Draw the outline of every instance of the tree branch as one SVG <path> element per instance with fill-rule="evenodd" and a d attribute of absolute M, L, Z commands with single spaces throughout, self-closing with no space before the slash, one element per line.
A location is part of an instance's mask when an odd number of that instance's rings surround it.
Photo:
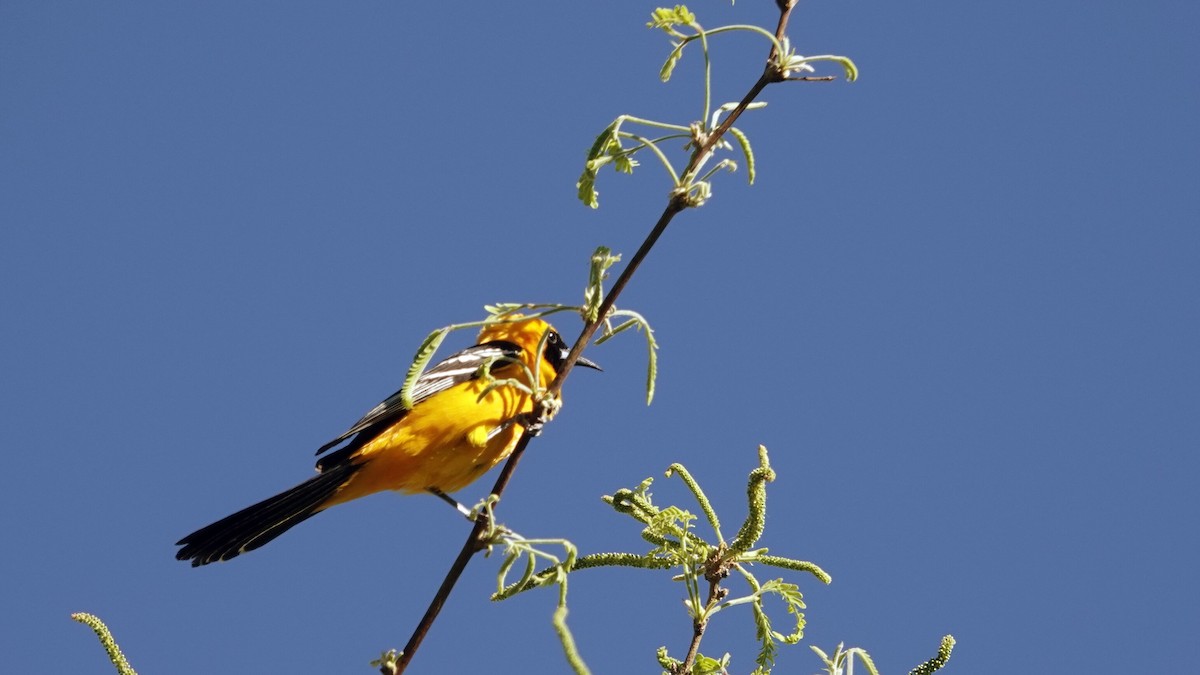
<path fill-rule="evenodd" d="M 602 325 L 629 281 L 676 215 L 689 207 L 685 194 L 673 194 L 659 219 L 606 295 L 599 308 L 597 320 L 587 323 L 573 345 L 559 373 L 547 390 L 552 398 L 560 395 L 566 379 L 596 332 Z M 384 668 L 383 673 L 403 673 L 443 607 L 445 602 L 471 557 L 485 546 L 478 539 L 488 524 L 486 514 L 481 514 L 425 613 L 399 657 L 394 672 Z M 747 108 L 768 85 L 785 79 L 776 66 L 776 50 L 772 47 L 763 73 L 737 105 L 714 130 L 699 139 L 688 165 L 682 175 L 686 176 L 695 171 Z M 491 493 L 499 498 L 504 491 L 532 435 L 526 431 L 503 467 Z M 775 32 L 777 39 L 782 40 L 796 0 L 776 0 L 781 15 Z M 699 627 L 687 660 L 692 661 L 704 628 Z"/>

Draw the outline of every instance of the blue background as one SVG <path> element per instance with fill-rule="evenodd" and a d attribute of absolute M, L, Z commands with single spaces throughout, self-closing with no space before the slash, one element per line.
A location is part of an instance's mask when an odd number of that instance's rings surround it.
<path fill-rule="evenodd" d="M 598 212 L 576 203 L 574 184 L 593 136 L 621 112 L 686 123 L 700 114 L 695 51 L 668 86 L 656 79 L 668 42 L 643 26 L 652 5 L 632 3 L 9 2 L 0 5 L 0 418 L 5 448 L 0 628 L 6 672 L 110 672 L 91 633 L 67 618 L 75 610 L 100 614 L 141 673 L 360 672 L 384 649 L 402 646 L 462 543 L 467 526 L 435 498 L 382 495 L 334 509 L 244 559 L 196 570 L 174 560 L 172 543 L 186 532 L 310 476 L 313 451 L 398 386 L 416 345 L 434 327 L 480 317 L 484 302 L 579 301 L 589 254 L 597 244 L 631 255 L 665 203 L 666 179 L 648 156 L 634 178 L 604 174 Z M 607 371 L 572 375 L 563 412 L 526 456 L 502 505 L 502 520 L 529 536 L 569 536 L 585 551 L 644 550 L 634 525 L 610 512 L 598 497 L 655 474 L 658 503 L 691 503 L 661 471 L 678 460 L 695 472 L 733 532 L 744 511 L 745 478 L 764 443 L 780 476 L 771 487 L 767 547 L 821 564 L 835 579 L 829 588 L 796 573 L 808 603 L 806 644 L 865 646 L 885 673 L 902 673 L 932 655 L 945 632 L 960 640 L 948 673 L 1183 671 L 1196 625 L 1197 505 L 1200 169 L 1197 6 L 1194 2 L 803 2 L 790 32 L 800 54 L 845 53 L 860 65 L 861 81 L 769 87 L 767 108 L 742 118 L 759 157 L 759 181 L 722 174 L 712 203 L 677 219 L 619 304 L 649 316 L 662 347 L 657 400 L 643 402 L 644 346 L 633 336 L 588 351 Z M 552 590 L 489 604 L 497 559 L 475 559 L 414 663 L 414 672 L 564 672 L 550 623 Z M 655 647 L 683 655 L 690 633 L 679 586 L 658 573 L 599 570 L 572 577 L 569 622 L 594 672 L 656 672 Z M 738 35 L 714 41 L 716 102 L 739 98 L 761 69 L 763 42 Z M 733 673 L 752 669 L 753 627 L 747 611 L 717 616 L 702 651 L 734 653 Z M 773 21 L 772 2 L 694 4 L 704 25 Z M 782 651 L 778 672 L 816 672 L 817 659 L 803 645 Z M 459 495 L 471 503 L 491 486 L 491 475 Z M 556 323 L 570 339 L 580 328 L 569 315 Z"/>

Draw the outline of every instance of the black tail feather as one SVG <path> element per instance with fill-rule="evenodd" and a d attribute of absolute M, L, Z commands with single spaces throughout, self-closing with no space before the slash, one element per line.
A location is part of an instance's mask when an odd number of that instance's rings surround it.
<path fill-rule="evenodd" d="M 175 556 L 179 560 L 190 560 L 193 567 L 230 559 L 244 552 L 257 549 L 320 511 L 320 506 L 332 496 L 361 465 L 345 462 L 329 467 L 320 474 L 282 493 L 251 506 L 187 535 L 176 544 L 182 547 Z"/>

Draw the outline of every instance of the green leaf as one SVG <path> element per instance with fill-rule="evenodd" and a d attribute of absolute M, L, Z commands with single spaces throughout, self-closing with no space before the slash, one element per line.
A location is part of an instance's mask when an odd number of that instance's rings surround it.
<path fill-rule="evenodd" d="M 773 579 L 762 584 L 761 589 L 762 593 L 774 593 L 778 595 L 791 607 L 806 608 L 798 585 L 784 582 L 782 579 Z"/>
<path fill-rule="evenodd" d="M 577 198 L 587 206 L 594 209 L 598 208 L 598 191 L 594 189 L 596 173 L 590 170 L 585 169 L 577 182 Z"/>
<path fill-rule="evenodd" d="M 832 666 L 832 663 L 829 658 L 827 654 L 821 649 L 817 646 L 814 645 L 810 645 L 810 649 L 814 651 L 822 660 L 826 665 Z"/>
<path fill-rule="evenodd" d="M 850 660 L 857 656 L 867 669 L 870 675 L 879 675 L 879 672 L 872 659 L 868 653 L 863 648 L 852 648 L 846 651 Z"/>
<path fill-rule="evenodd" d="M 686 44 L 685 40 L 677 43 L 673 43 L 674 47 L 660 70 L 659 76 L 662 82 L 668 82 L 676 66 L 682 55 L 683 48 Z"/>
<path fill-rule="evenodd" d="M 749 184 L 753 185 L 755 180 L 756 172 L 756 166 L 753 152 L 747 136 L 741 131 L 735 127 L 730 127 L 728 131 L 737 141 L 747 161 L 747 171 Z"/>
<path fill-rule="evenodd" d="M 724 664 L 719 660 L 701 654 L 697 654 L 691 671 L 692 675 L 718 675 L 723 672 Z"/>
<path fill-rule="evenodd" d="M 497 317 L 511 313 L 517 310 L 526 308 L 527 305 L 515 303 L 498 303 L 494 305 L 485 305 L 484 308 L 487 313 L 492 316 Z"/>
<path fill-rule="evenodd" d="M 805 56 L 794 54 L 789 54 L 781 59 L 781 69 L 784 77 L 790 77 L 790 71 L 814 72 L 810 64 L 817 61 L 834 61 L 843 67 L 847 82 L 855 82 L 858 77 L 858 69 L 852 60 L 844 56 L 832 55 Z"/>
<path fill-rule="evenodd" d="M 695 15 L 689 11 L 685 5 L 677 5 L 672 8 L 656 8 L 652 13 L 651 21 L 646 24 L 648 28 L 659 28 L 674 36 L 682 36 L 674 29 L 678 25 L 691 26 L 695 24 Z"/>
<path fill-rule="evenodd" d="M 648 358 L 647 375 L 647 393 L 646 402 L 648 406 L 651 405 L 655 393 L 655 389 L 657 374 L 657 344 L 649 328 L 647 327 Z"/>
<path fill-rule="evenodd" d="M 620 173 L 632 174 L 635 167 L 640 165 L 637 161 L 632 158 L 631 154 L 621 149 L 621 153 L 611 157 L 614 166 L 614 170 Z"/>
<path fill-rule="evenodd" d="M 612 255 L 609 248 L 600 245 L 594 252 L 591 258 L 589 272 L 589 280 L 585 292 L 584 312 L 586 320 L 590 323 L 599 320 L 599 308 L 602 303 L 604 294 L 603 282 L 607 277 L 607 270 L 622 259 L 619 255 Z"/>
<path fill-rule="evenodd" d="M 420 376 L 424 371 L 436 351 L 449 333 L 448 328 L 442 328 L 428 335 L 419 348 L 407 373 L 401 391 L 401 402 L 405 409 L 411 410 L 414 405 L 412 398 L 412 390 Z"/>
<path fill-rule="evenodd" d="M 756 637 L 760 642 L 760 648 L 755 660 L 760 670 L 768 671 L 774 664 L 778 648 L 775 643 L 769 617 L 763 609 L 760 598 L 752 604 L 756 628 Z"/>
<path fill-rule="evenodd" d="M 599 169 L 608 163 L 614 161 L 615 157 L 622 149 L 616 134 L 616 130 L 619 120 L 612 123 L 599 134 L 588 151 L 585 162 L 585 167 L 577 183 L 577 196 L 580 201 L 591 208 L 598 208 L 598 192 L 595 188 L 595 181 Z M 618 161 L 618 169 L 628 173 L 632 172 L 632 165 L 627 163 L 623 166 Z"/>
<path fill-rule="evenodd" d="M 845 70 L 847 82 L 855 82 L 858 78 L 858 70 L 856 64 L 850 59 L 846 57 L 836 57 L 835 60 L 841 64 Z"/>
<path fill-rule="evenodd" d="M 606 333 L 595 341 L 596 346 L 601 344 L 621 332 L 635 326 L 639 330 L 645 329 L 648 352 L 647 379 L 647 405 L 651 404 L 654 396 L 657 374 L 657 352 L 658 346 L 653 334 L 653 330 L 642 315 L 632 310 L 615 310 L 606 318 L 627 316 L 632 318 L 611 330 L 606 329 Z"/>

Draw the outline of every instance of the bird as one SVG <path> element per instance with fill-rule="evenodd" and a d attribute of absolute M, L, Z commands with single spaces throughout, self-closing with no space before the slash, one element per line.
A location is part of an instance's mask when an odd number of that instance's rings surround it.
<path fill-rule="evenodd" d="M 467 486 L 511 454 L 525 429 L 537 430 L 532 391 L 548 385 L 562 369 L 569 349 L 559 334 L 544 319 L 517 315 L 483 325 L 476 344 L 452 355 L 425 371 L 412 386 L 411 407 L 405 406 L 400 390 L 374 407 L 345 432 L 317 449 L 316 475 L 302 483 L 197 530 L 177 541 L 176 559 L 196 567 L 230 559 L 268 543 L 296 525 L 329 508 L 374 493 L 390 490 L 404 493 L 431 492 L 449 500 L 446 494 Z M 581 357 L 576 364 L 600 370 L 596 363 Z"/>

